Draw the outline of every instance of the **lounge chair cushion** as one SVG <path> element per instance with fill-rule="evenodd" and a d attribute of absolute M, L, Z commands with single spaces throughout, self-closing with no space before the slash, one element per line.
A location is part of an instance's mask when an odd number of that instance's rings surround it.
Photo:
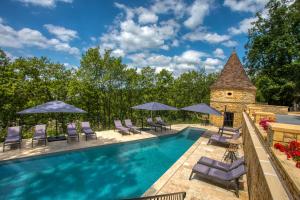
<path fill-rule="evenodd" d="M 92 129 L 88 128 L 84 128 L 82 129 L 85 134 L 94 134 L 94 131 Z"/>
<path fill-rule="evenodd" d="M 219 141 L 217 142 L 227 143 L 227 139 L 231 139 L 229 137 L 225 137 L 217 134 L 215 134 L 211 136 L 210 140 Z"/>
<path fill-rule="evenodd" d="M 207 173 L 208 175 L 208 173 L 210 169 L 211 168 L 205 165 L 200 164 L 196 164 L 195 166 L 194 164 L 193 171 L 206 175 Z"/>
<path fill-rule="evenodd" d="M 76 129 L 68 129 L 68 135 L 71 136 L 77 136 L 77 134 Z"/>
<path fill-rule="evenodd" d="M 213 178 L 220 179 L 226 181 L 228 181 L 232 180 L 231 174 L 230 172 L 226 172 L 218 169 L 212 168 L 211 167 L 208 173 L 208 176 L 215 177 Z"/>
<path fill-rule="evenodd" d="M 9 143 L 19 141 L 20 139 L 20 137 L 19 136 L 15 136 L 13 137 L 6 137 L 5 142 L 5 143 Z"/>
<path fill-rule="evenodd" d="M 245 159 L 246 158 L 242 157 L 238 159 L 233 162 L 230 167 L 229 170 L 232 170 L 236 168 L 245 163 Z"/>
<path fill-rule="evenodd" d="M 225 171 L 229 171 L 236 168 L 241 165 L 245 163 L 244 157 L 242 157 L 237 160 L 236 160 L 231 164 L 226 163 L 215 160 L 204 156 L 199 159 L 198 163 L 201 164 L 218 169 Z"/>
<path fill-rule="evenodd" d="M 212 177 L 210 178 L 214 178 L 218 180 L 227 181 L 231 181 L 238 178 L 247 172 L 244 165 L 240 165 L 240 166 L 228 172 L 224 171 L 214 168 L 206 166 L 207 165 L 199 164 L 197 163 L 193 168 L 193 172 L 196 173 L 203 175 L 207 178 Z"/>
<path fill-rule="evenodd" d="M 45 139 L 47 137 L 44 135 L 36 135 L 32 137 L 35 139 Z"/>

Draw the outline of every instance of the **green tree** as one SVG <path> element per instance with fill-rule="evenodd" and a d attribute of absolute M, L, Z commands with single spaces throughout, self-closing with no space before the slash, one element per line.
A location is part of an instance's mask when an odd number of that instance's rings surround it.
<path fill-rule="evenodd" d="M 249 30 L 249 39 L 246 48 L 246 66 L 248 69 L 250 75 L 258 88 L 257 97 L 258 101 L 264 101 L 270 104 L 286 105 L 290 106 L 295 98 L 296 91 L 299 91 L 300 87 L 300 14 L 300 0 L 296 0 L 291 6 L 284 1 L 271 0 L 266 6 L 268 17 L 263 17 L 261 13 L 257 14 L 258 19 L 254 24 L 253 28 Z"/>

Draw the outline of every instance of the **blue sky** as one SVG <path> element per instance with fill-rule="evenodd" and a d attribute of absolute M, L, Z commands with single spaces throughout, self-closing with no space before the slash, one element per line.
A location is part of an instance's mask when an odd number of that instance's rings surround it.
<path fill-rule="evenodd" d="M 100 46 L 101 50 L 111 49 L 114 56 L 121 56 L 124 62 L 130 67 L 140 68 L 150 65 L 158 71 L 164 68 L 178 74 L 190 70 L 196 70 L 200 68 L 205 68 L 207 72 L 213 72 L 221 69 L 234 47 L 242 60 L 245 53 L 244 45 L 247 41 L 247 31 L 251 26 L 251 22 L 255 20 L 255 13 L 264 7 L 266 0 L 156 0 L 120 0 L 114 1 L 108 0 L 6 0 L 0 2 L 0 47 L 12 58 L 34 56 L 46 56 L 57 62 L 63 63 L 69 67 L 75 67 L 79 65 L 81 56 L 89 47 Z"/>

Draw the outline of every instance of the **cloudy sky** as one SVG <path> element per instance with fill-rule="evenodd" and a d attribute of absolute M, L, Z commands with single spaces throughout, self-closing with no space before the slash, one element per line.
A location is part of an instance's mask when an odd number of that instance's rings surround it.
<path fill-rule="evenodd" d="M 179 74 L 188 70 L 205 68 L 208 73 L 220 70 L 234 47 L 242 60 L 245 52 L 244 46 L 247 41 L 247 31 L 255 17 L 255 13 L 264 7 L 266 0 L 143 0 L 119 0 L 115 1 L 109 0 L 6 0 L 0 2 L 0 47 L 12 58 L 20 56 L 46 56 L 69 67 L 79 66 L 81 56 L 89 47 L 100 46 L 101 50 L 111 49 L 114 56 L 121 56 L 126 64 L 131 67 L 141 68 L 150 65 L 158 71 L 165 68 Z"/>

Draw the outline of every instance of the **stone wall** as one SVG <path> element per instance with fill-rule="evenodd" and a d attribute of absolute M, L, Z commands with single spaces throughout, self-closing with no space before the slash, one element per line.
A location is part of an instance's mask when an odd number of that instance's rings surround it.
<path fill-rule="evenodd" d="M 290 142 L 295 140 L 300 141 L 300 125 L 296 125 L 280 123 L 269 123 L 269 127 L 268 132 L 269 138 L 268 136 L 269 141 L 268 141 L 271 147 L 276 143 L 280 143 L 286 145 Z"/>
<path fill-rule="evenodd" d="M 246 109 L 246 105 L 255 103 L 255 90 L 236 90 L 216 89 L 212 89 L 211 91 L 210 102 L 210 106 L 211 106 L 221 112 L 224 113 L 225 107 L 226 105 L 226 111 L 229 112 L 233 112 L 234 114 L 234 118 L 233 127 L 237 127 L 241 126 L 242 122 L 242 112 Z M 211 115 L 210 118 L 210 122 L 216 126 L 222 126 L 223 124 L 223 117 L 221 116 L 217 116 Z"/>
<path fill-rule="evenodd" d="M 271 112 L 275 114 L 288 114 L 288 107 L 286 106 L 267 105 L 265 104 L 247 104 L 246 109 L 247 113 L 252 117 L 254 112 Z"/>
<path fill-rule="evenodd" d="M 255 112 L 254 114 L 253 112 L 254 121 L 255 123 L 259 123 L 262 119 L 267 119 L 274 122 L 276 121 L 276 115 L 274 113 L 270 112 Z"/>
<path fill-rule="evenodd" d="M 289 198 L 284 186 L 275 170 L 263 143 L 260 139 L 255 130 L 254 125 L 248 115 L 243 111 L 243 125 L 242 129 L 243 139 L 243 146 L 247 168 L 247 180 L 250 200 L 288 200 Z"/>

